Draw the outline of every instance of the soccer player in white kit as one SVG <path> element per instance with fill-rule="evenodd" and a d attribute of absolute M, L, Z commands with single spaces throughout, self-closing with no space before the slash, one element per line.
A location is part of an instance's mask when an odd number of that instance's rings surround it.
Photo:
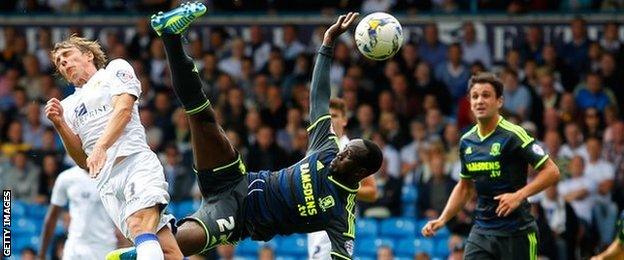
<path fill-rule="evenodd" d="M 341 151 L 350 140 L 346 134 L 345 129 L 348 122 L 346 111 L 346 107 L 343 100 L 336 98 L 330 99 L 329 110 L 331 118 L 331 125 L 334 132 L 339 139 L 339 147 Z M 308 233 L 308 259 L 331 259 L 331 242 L 326 232 L 324 231 L 316 231 L 318 232 Z M 376 201 L 377 191 L 376 182 L 373 174 L 361 180 L 360 187 L 357 193 L 356 198 L 361 201 L 370 202 Z"/>
<path fill-rule="evenodd" d="M 146 142 L 145 128 L 140 123 L 138 111 L 138 101 L 141 91 L 140 84 L 130 64 L 122 59 L 115 59 L 105 66 L 106 58 L 100 45 L 96 42 L 72 35 L 69 39 L 56 44 L 51 53 L 52 61 L 60 75 L 76 87 L 75 93 L 61 101 L 53 98 L 48 101 L 45 111 L 61 137 L 68 153 L 78 166 L 89 171 L 90 176 L 95 179 L 102 202 L 108 214 L 124 236 L 131 240 L 136 245 L 137 259 L 180 259 L 183 257 L 168 224 L 174 217 L 162 213 L 170 198 L 167 192 L 168 185 L 164 178 L 163 169 L 155 153 L 151 151 Z"/>
<path fill-rule="evenodd" d="M 69 205 L 69 212 L 71 219 L 68 230 L 68 236 L 64 246 L 63 259 L 67 260 L 78 259 L 104 259 L 107 253 L 115 249 L 117 244 L 117 239 L 115 233 L 115 226 L 106 212 L 100 200 L 95 181 L 89 177 L 87 172 L 77 165 L 62 172 L 56 180 L 53 188 L 50 203 L 41 234 L 39 252 L 39 259 L 46 259 L 46 253 L 58 219 L 65 206 Z"/>

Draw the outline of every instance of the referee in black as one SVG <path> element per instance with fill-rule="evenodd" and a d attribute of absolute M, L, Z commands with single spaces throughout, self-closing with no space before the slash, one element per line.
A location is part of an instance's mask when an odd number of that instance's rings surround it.
<path fill-rule="evenodd" d="M 530 212 L 530 206 L 526 199 L 559 181 L 559 169 L 535 140 L 522 128 L 504 119 L 499 112 L 503 105 L 503 84 L 495 75 L 481 72 L 470 79 L 468 88 L 471 110 L 477 121 L 476 125 L 460 138 L 460 155 L 462 166 L 460 175 L 461 179 L 455 187 L 441 216 L 437 219 L 429 221 L 422 229 L 422 234 L 427 237 L 432 236 L 460 211 L 468 200 L 472 198 L 476 189 L 477 203 L 473 217 L 474 223 L 466 244 L 464 259 L 537 259 L 537 226 Z M 537 177 L 527 185 L 527 174 L 529 164 L 537 171 Z"/>

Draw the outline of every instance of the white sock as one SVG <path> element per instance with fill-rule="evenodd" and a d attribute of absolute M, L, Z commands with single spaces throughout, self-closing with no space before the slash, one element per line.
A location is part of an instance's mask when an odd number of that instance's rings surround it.
<path fill-rule="evenodd" d="M 161 247 L 158 241 L 158 237 L 152 233 L 145 233 L 140 235 L 135 238 L 135 243 L 137 256 L 136 260 L 163 260 L 164 258 L 163 252 Z"/>

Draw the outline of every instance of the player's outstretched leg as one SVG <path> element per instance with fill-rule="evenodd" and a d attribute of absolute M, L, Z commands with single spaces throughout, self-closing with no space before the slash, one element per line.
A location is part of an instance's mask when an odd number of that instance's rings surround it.
<path fill-rule="evenodd" d="M 199 170 L 213 169 L 233 162 L 237 156 L 233 146 L 229 142 L 222 128 L 216 123 L 214 111 L 202 90 L 202 83 L 192 58 L 185 53 L 182 44 L 181 36 L 193 21 L 206 12 L 206 7 L 201 3 L 186 3 L 166 13 L 160 12 L 151 17 L 151 26 L 163 40 L 171 73 L 174 91 L 183 105 L 189 118 L 195 168 Z"/>

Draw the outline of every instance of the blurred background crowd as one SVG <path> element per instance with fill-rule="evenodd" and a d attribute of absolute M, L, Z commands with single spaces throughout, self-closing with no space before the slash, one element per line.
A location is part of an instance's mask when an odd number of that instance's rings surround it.
<path fill-rule="evenodd" d="M 504 118 L 520 125 L 543 144 L 562 172 L 560 184 L 531 199 L 540 228 L 539 254 L 554 259 L 572 259 L 581 255 L 590 255 L 609 244 L 614 237 L 616 219 L 624 207 L 624 126 L 622 114 L 624 107 L 624 32 L 616 22 L 605 23 L 596 37 L 589 37 L 585 19 L 578 17 L 569 21 L 570 41 L 547 42 L 540 26 L 526 26 L 514 40 L 513 48 L 504 53 L 504 59 L 496 60 L 488 44 L 477 39 L 474 24 L 466 22 L 461 26 L 459 41 L 447 43 L 440 41 L 437 24 L 425 24 L 422 37 L 406 42 L 394 58 L 381 62 L 363 59 L 349 36 L 336 44 L 330 72 L 332 95 L 342 99 L 348 120 L 346 135 L 350 138 L 368 138 L 383 149 L 384 164 L 376 176 L 379 199 L 374 203 L 359 203 L 359 214 L 366 221 L 403 218 L 418 221 L 437 217 L 441 212 L 459 175 L 460 166 L 458 148 L 459 138 L 474 123 L 466 96 L 467 80 L 478 71 L 496 71 L 504 83 Z M 311 71 L 324 28 L 318 27 L 309 41 L 303 41 L 297 25 L 281 24 L 282 38 L 275 43 L 264 26 L 250 25 L 248 38 L 216 28 L 206 39 L 192 33 L 187 36 L 187 51 L 195 60 L 208 95 L 229 138 L 243 155 L 248 170 L 279 169 L 300 160 L 306 152 Z M 57 76 L 48 56 L 53 44 L 50 29 L 43 27 L 37 30 L 35 42 L 29 42 L 20 27 L 1 26 L 0 57 L 0 187 L 12 190 L 14 198 L 29 205 L 47 205 L 56 176 L 74 163 L 65 153 L 60 139 L 42 112 L 45 102 L 51 98 L 62 99 L 73 92 L 73 88 Z M 142 86 L 139 111 L 150 147 L 158 153 L 164 167 L 173 205 L 200 200 L 191 165 L 188 122 L 170 87 L 171 82 L 162 44 L 152 32 L 146 20 L 139 20 L 132 36 L 111 33 L 100 39 L 109 59 L 124 58 L 131 63 Z M 214 1 L 210 3 L 217 11 L 258 10 L 298 11 L 302 8 L 333 9 L 432 11 L 448 12 L 478 10 L 588 10 L 612 10 L 623 7 L 624 1 L 540 1 L 435 0 L 431 1 L 372 1 L 304 1 L 307 5 L 294 5 L 292 1 Z M 126 1 L 24 1 L 0 3 L 3 11 L 72 12 L 101 11 L 169 9 L 171 1 L 132 1 L 128 8 Z M 461 240 L 470 230 L 473 201 L 449 224 L 444 257 L 461 252 Z M 381 245 L 380 254 L 393 254 L 393 246 Z M 70 32 L 82 35 L 81 28 L 77 27 Z"/>

